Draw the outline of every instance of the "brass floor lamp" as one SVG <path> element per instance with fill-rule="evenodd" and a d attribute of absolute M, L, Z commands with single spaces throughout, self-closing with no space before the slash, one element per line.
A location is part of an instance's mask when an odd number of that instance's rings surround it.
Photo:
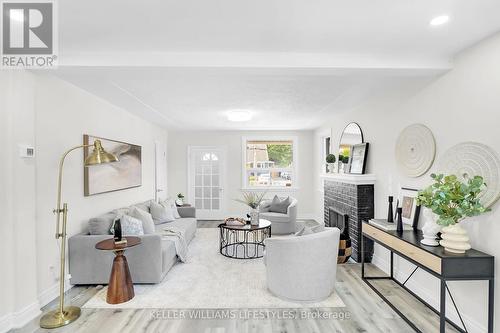
<path fill-rule="evenodd" d="M 56 239 L 61 238 L 60 257 L 60 296 L 58 309 L 53 310 L 46 313 L 40 318 L 40 328 L 57 328 L 66 325 L 76 320 L 81 315 L 81 308 L 73 306 L 64 307 L 64 293 L 65 271 L 66 241 L 67 211 L 68 213 L 67 203 L 61 204 L 63 166 L 66 156 L 73 151 L 81 148 L 94 147 L 93 152 L 85 159 L 84 163 L 85 167 L 118 161 L 118 158 L 114 155 L 105 151 L 103 148 L 100 140 L 95 140 L 93 145 L 82 145 L 71 148 L 62 155 L 59 166 L 58 188 L 57 201 L 57 208 L 53 211 L 56 215 Z M 62 213 L 62 229 L 60 225 L 60 219 Z"/>

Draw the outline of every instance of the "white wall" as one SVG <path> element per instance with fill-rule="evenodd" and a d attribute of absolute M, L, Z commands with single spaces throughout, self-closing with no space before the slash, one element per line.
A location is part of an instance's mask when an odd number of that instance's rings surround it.
<path fill-rule="evenodd" d="M 55 217 L 52 212 L 55 207 L 58 165 L 61 155 L 68 149 L 83 143 L 83 133 L 142 145 L 143 178 L 141 187 L 87 197 L 83 196 L 83 150 L 75 151 L 66 159 L 63 184 L 63 201 L 69 204 L 68 236 L 86 230 L 88 218 L 110 210 L 154 197 L 154 148 L 155 140 L 167 145 L 167 131 L 112 105 L 76 87 L 46 73 L 33 74 L 21 71 L 12 72 L 2 71 L 0 75 L 0 137 L 2 141 L 2 161 L 0 165 L 1 195 L 0 202 L 2 211 L 0 253 L 2 261 L 0 312 L 0 333 L 14 326 L 21 326 L 38 314 L 39 308 L 58 296 L 59 247 L 55 239 Z M 17 144 L 30 144 L 36 147 L 36 159 L 19 159 Z"/>
<path fill-rule="evenodd" d="M 35 122 L 34 97 L 35 83 L 32 75 L 22 71 L 5 71 L 0 71 L 0 143 L 2 141 L 0 171 L 0 209 L 2 216 L 0 223 L 0 234 L 2 238 L 0 245 L 0 260 L 2 267 L 0 277 L 0 332 L 10 327 L 24 324 L 39 313 L 39 305 L 37 299 L 36 274 L 36 242 L 35 197 L 35 161 L 31 159 L 23 159 L 18 157 L 18 144 L 34 145 L 35 141 L 34 130 Z"/>
<path fill-rule="evenodd" d="M 450 147 L 463 141 L 476 141 L 488 145 L 500 153 L 499 125 L 500 121 L 500 35 L 496 35 L 460 55 L 456 60 L 454 69 L 436 80 L 420 92 L 397 107 L 386 109 L 376 104 L 347 114 L 335 115 L 332 109 L 332 119 L 326 128 L 318 130 L 316 136 L 321 132 L 331 128 L 333 141 L 332 146 L 336 148 L 343 127 L 352 120 L 359 123 L 370 146 L 367 172 L 376 174 L 377 180 L 375 187 L 375 217 L 384 218 L 387 213 L 387 195 L 396 194 L 400 186 L 422 188 L 429 184 L 429 175 L 432 170 L 420 178 L 412 179 L 404 176 L 397 169 L 394 152 L 396 139 L 401 130 L 408 125 L 415 123 L 423 123 L 433 131 L 437 146 L 437 160 Z M 450 288 L 460 309 L 464 315 L 470 331 L 475 332 L 486 331 L 486 316 L 487 282 L 450 282 Z M 476 218 L 472 218 L 462 224 L 469 232 L 473 247 L 495 256 L 500 256 L 500 243 L 497 238 L 500 233 L 500 203 L 496 203 L 492 212 Z M 409 285 L 432 304 L 438 306 L 438 280 L 421 271 L 415 274 Z M 387 269 L 387 252 L 380 247 L 376 247 L 374 262 Z M 411 266 L 397 260 L 396 265 L 399 277 L 406 277 L 410 271 Z M 496 326 L 500 325 L 500 309 L 496 306 Z M 457 319 L 454 311 L 449 311 L 450 316 Z M 495 293 L 498 306 L 500 291 Z M 317 192 L 317 200 L 321 200 L 321 194 Z M 452 304 L 448 301 L 450 310 Z"/>
<path fill-rule="evenodd" d="M 87 197 L 83 196 L 83 150 L 76 151 L 67 157 L 64 168 L 63 193 L 63 201 L 69 204 L 68 234 L 71 235 L 86 230 L 87 222 L 89 218 L 113 209 L 149 199 L 154 198 L 154 144 L 157 140 L 166 144 L 167 132 L 163 129 L 59 79 L 46 75 L 37 77 L 36 106 L 36 140 L 37 156 L 36 160 L 37 186 L 37 248 L 38 252 L 37 278 L 39 291 L 49 293 L 56 288 L 59 256 L 57 243 L 54 237 L 55 228 L 52 210 L 55 206 L 58 163 L 62 153 L 66 150 L 83 142 L 83 133 L 136 144 L 142 146 L 142 183 L 141 187 Z M 51 298 L 43 294 L 42 299 Z"/>
<path fill-rule="evenodd" d="M 226 195 L 226 215 L 238 216 L 246 212 L 246 208 L 241 204 L 232 200 L 241 197 L 242 181 L 242 136 L 296 136 L 298 140 L 298 190 L 279 192 L 278 195 L 289 195 L 297 198 L 299 202 L 298 207 L 298 217 L 307 218 L 311 217 L 314 209 L 313 187 L 312 182 L 314 173 L 312 164 L 313 150 L 313 131 L 224 131 L 188 132 L 169 132 L 168 161 L 168 187 L 169 195 L 173 197 L 180 192 L 187 194 L 187 152 L 188 146 L 222 146 L 226 148 L 227 154 L 227 166 L 225 191 Z M 266 197 L 271 197 L 275 192 L 269 192 Z"/>

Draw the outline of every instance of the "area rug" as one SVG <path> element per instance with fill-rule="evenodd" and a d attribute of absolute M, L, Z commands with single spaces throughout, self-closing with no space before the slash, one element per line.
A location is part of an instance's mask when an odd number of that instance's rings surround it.
<path fill-rule="evenodd" d="M 328 299 L 314 303 L 302 303 L 287 301 L 274 296 L 267 290 L 265 267 L 262 258 L 245 260 L 226 258 L 219 253 L 218 228 L 199 228 L 189 247 L 188 262 L 175 264 L 161 283 L 154 285 L 134 285 L 135 291 L 135 298 L 125 303 L 114 305 L 106 303 L 107 286 L 101 290 L 85 304 L 83 308 L 115 308 L 128 309 L 151 308 L 174 309 L 230 309 L 263 308 L 323 308 L 344 307 L 345 305 L 335 291 Z"/>

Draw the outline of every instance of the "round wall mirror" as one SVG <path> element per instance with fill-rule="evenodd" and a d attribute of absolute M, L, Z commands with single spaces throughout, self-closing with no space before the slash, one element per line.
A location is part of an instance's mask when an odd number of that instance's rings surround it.
<path fill-rule="evenodd" d="M 338 161 L 347 165 L 351 154 L 351 149 L 353 145 L 364 143 L 363 133 L 360 127 L 357 123 L 352 122 L 347 125 L 344 129 L 341 136 L 339 143 L 339 155 Z"/>

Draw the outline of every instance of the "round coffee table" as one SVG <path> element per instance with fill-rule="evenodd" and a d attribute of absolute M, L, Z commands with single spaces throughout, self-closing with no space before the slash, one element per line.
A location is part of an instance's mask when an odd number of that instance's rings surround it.
<path fill-rule="evenodd" d="M 271 237 L 271 222 L 264 219 L 259 219 L 259 225 L 250 225 L 250 224 L 239 226 L 221 224 L 219 225 L 220 233 L 220 253 L 227 257 L 237 259 L 251 259 L 260 258 L 263 256 L 265 247 L 264 240 Z"/>
<path fill-rule="evenodd" d="M 106 302 L 112 304 L 117 304 L 129 301 L 134 297 L 134 289 L 126 257 L 123 254 L 126 249 L 137 245 L 141 243 L 141 239 L 137 237 L 128 236 L 123 238 L 127 240 L 127 244 L 115 244 L 114 239 L 113 238 L 104 240 L 99 242 L 95 245 L 96 249 L 103 250 L 114 251 L 115 255 L 113 262 L 111 273 L 109 281 Z"/>

